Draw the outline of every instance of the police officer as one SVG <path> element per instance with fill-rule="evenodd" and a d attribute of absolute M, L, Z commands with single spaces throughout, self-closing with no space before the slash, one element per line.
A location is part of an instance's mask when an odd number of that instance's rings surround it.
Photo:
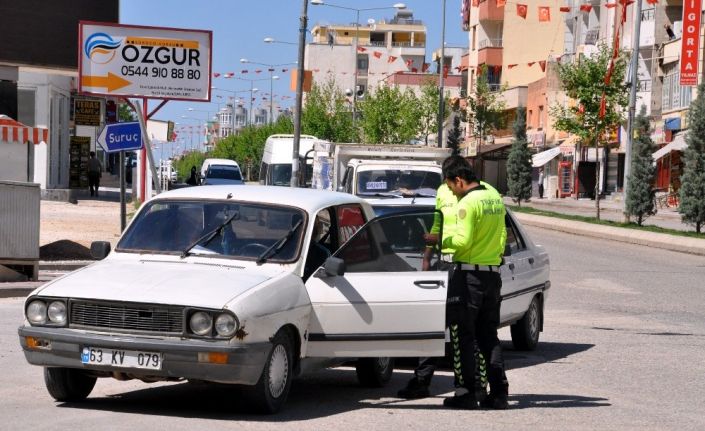
<path fill-rule="evenodd" d="M 408 382 L 406 387 L 398 391 L 399 398 L 414 399 L 429 397 L 429 386 L 435 370 L 438 358 L 434 357 L 420 358 L 419 364 L 414 372 L 414 377 Z M 444 239 L 454 234 L 456 221 L 456 206 L 458 199 L 448 186 L 444 183 L 437 189 L 435 209 L 442 213 L 442 233 Z M 477 348 L 476 354 L 477 360 L 476 397 L 483 400 L 486 395 L 486 385 L 487 381 L 484 358 Z M 452 270 L 454 249 L 446 247 L 441 250 L 441 260 L 438 264 L 441 270 Z M 441 231 L 441 218 L 437 213 L 429 234 L 425 235 L 426 242 L 434 244 L 438 243 L 438 235 Z M 433 254 L 434 245 L 430 245 L 426 247 L 422 262 L 422 271 L 431 271 L 431 258 Z M 469 165 L 465 158 L 456 155 L 448 158 L 443 162 L 442 168 L 445 172 L 445 167 L 454 163 Z"/>
<path fill-rule="evenodd" d="M 501 349 L 497 335 L 499 323 L 501 294 L 501 279 L 499 271 L 506 241 L 505 208 L 500 194 L 487 183 L 479 181 L 468 164 L 455 161 L 445 166 L 444 175 L 446 183 L 458 199 L 457 218 L 454 234 L 443 238 L 442 247 L 455 249 L 454 260 L 455 268 L 449 286 L 447 316 L 453 349 L 456 389 L 455 396 L 444 399 L 444 405 L 452 408 L 475 409 L 479 406 L 474 391 L 475 367 L 474 344 L 476 339 L 485 358 L 489 358 L 488 377 L 491 392 L 488 398 L 482 402 L 482 406 L 497 409 L 506 409 L 508 405 L 508 386 Z"/>

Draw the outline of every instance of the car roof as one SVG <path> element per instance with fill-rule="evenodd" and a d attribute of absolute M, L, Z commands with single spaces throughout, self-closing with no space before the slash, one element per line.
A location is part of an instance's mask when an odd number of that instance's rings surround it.
<path fill-rule="evenodd" d="M 214 158 L 209 158 L 204 160 L 203 164 L 213 165 L 214 164 L 225 165 L 238 166 L 238 163 L 235 161 L 230 159 Z"/>
<path fill-rule="evenodd" d="M 335 205 L 358 203 L 371 212 L 369 204 L 364 200 L 351 194 L 322 190 L 273 186 L 245 185 L 213 185 L 209 186 L 198 186 L 181 188 L 157 195 L 154 199 L 216 199 L 220 200 L 227 199 L 229 194 L 232 194 L 232 200 L 262 203 L 290 205 L 303 209 L 310 213 L 314 213 L 323 208 Z"/>

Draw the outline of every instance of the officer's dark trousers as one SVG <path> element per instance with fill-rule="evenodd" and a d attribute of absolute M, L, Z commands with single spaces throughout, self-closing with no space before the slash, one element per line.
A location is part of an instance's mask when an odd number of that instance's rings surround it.
<path fill-rule="evenodd" d="M 488 379 L 491 392 L 497 394 L 507 394 L 508 387 L 501 348 L 497 334 L 499 323 L 501 295 L 501 278 L 498 272 L 480 271 L 464 271 L 455 270 L 451 279 L 448 296 L 448 321 L 453 349 L 453 364 L 457 385 L 473 391 L 475 375 L 475 360 L 474 349 L 475 337 L 482 353 L 488 362 Z"/>

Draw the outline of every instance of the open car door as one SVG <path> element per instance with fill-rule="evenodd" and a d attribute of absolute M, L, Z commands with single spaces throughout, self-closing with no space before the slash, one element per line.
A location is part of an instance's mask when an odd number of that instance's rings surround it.
<path fill-rule="evenodd" d="M 431 210 L 422 210 L 375 218 L 357 231 L 306 283 L 313 311 L 308 330 L 308 345 L 305 355 L 311 357 L 387 357 L 444 356 L 445 307 L 449 277 L 447 271 L 422 271 L 422 257 L 426 246 L 423 237 L 431 228 L 435 215 L 442 217 L 441 213 Z M 434 261 L 438 254 L 434 252 Z"/>

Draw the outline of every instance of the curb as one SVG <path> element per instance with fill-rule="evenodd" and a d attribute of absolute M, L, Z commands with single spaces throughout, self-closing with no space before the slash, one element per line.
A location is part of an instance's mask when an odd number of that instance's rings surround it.
<path fill-rule="evenodd" d="M 68 260 L 64 261 L 39 261 L 39 270 L 42 271 L 65 271 L 63 272 L 72 271 L 81 268 L 97 261 L 93 260 Z"/>
<path fill-rule="evenodd" d="M 705 239 L 682 237 L 659 233 L 642 231 L 631 229 L 599 225 L 583 222 L 543 216 L 519 213 L 512 213 L 523 225 L 538 227 L 577 235 L 658 248 L 678 252 L 705 256 Z"/>

